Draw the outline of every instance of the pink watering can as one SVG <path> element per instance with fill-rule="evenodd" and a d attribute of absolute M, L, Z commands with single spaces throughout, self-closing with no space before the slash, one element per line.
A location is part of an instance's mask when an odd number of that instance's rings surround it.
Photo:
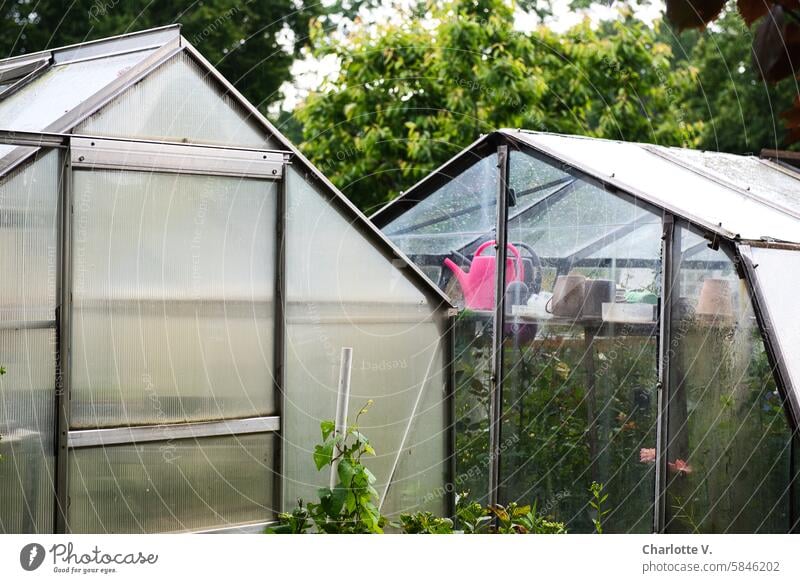
<path fill-rule="evenodd" d="M 495 245 L 495 241 L 487 241 L 479 246 L 475 252 L 468 272 L 464 272 L 458 265 L 448 258 L 444 259 L 444 265 L 450 269 L 457 279 L 463 291 L 465 302 L 465 307 L 478 310 L 490 310 L 494 309 L 495 291 L 495 273 L 496 257 L 481 255 L 484 250 Z M 516 257 L 516 269 L 512 258 L 506 258 L 506 286 L 515 281 L 524 281 L 524 268 L 519 250 L 513 245 L 509 243 L 507 247 Z"/>

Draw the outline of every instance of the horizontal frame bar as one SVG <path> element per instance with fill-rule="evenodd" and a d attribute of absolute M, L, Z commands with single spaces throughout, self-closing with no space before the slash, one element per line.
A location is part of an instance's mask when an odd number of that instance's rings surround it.
<path fill-rule="evenodd" d="M 231 149 L 220 147 L 201 147 L 172 143 L 154 143 L 77 137 L 71 140 L 70 149 L 72 167 L 76 169 L 114 169 L 138 171 L 153 171 L 186 174 L 218 175 L 252 177 L 279 181 L 283 175 L 283 167 L 287 160 L 287 154 L 266 150 Z"/>
<path fill-rule="evenodd" d="M 56 328 L 56 320 L 19 320 L 17 321 L 0 321 L 0 330 L 22 330 L 45 329 Z"/>
<path fill-rule="evenodd" d="M 161 425 L 153 425 L 102 429 L 74 430 L 68 432 L 68 448 L 72 449 L 113 445 L 128 444 L 219 436 L 250 434 L 255 433 L 274 432 L 280 430 L 280 416 L 266 416 L 241 419 L 235 419 L 207 422 Z"/>
<path fill-rule="evenodd" d="M 4 129 L 0 129 L 0 145 L 28 146 L 43 147 L 66 147 L 70 138 L 65 134 L 60 135 L 58 134 L 14 130 Z"/>
<path fill-rule="evenodd" d="M 228 526 L 216 528 L 193 531 L 187 531 L 191 534 L 261 534 L 267 527 L 279 524 L 277 520 L 269 520 Z"/>

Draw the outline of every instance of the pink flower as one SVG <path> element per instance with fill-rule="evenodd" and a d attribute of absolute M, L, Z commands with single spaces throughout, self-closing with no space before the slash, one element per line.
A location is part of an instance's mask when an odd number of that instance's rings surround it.
<path fill-rule="evenodd" d="M 676 459 L 675 462 L 669 462 L 668 465 L 669 469 L 674 472 L 680 474 L 689 474 L 693 471 L 690 465 L 685 461 L 681 459 Z"/>
<path fill-rule="evenodd" d="M 656 452 L 655 448 L 640 448 L 640 463 L 654 463 L 656 459 Z"/>

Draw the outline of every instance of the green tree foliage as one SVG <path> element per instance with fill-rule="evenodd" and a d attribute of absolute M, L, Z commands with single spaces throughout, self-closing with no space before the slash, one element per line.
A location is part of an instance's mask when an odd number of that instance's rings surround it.
<path fill-rule="evenodd" d="M 316 56 L 335 55 L 342 64 L 338 77 L 309 97 L 296 113 L 303 125 L 303 150 L 362 210 L 372 211 L 484 133 L 500 127 L 515 127 L 689 146 L 694 145 L 698 128 L 684 113 L 680 96 L 692 83 L 692 69 L 671 70 L 671 49 L 657 40 L 657 32 L 627 14 L 618 21 L 594 31 L 587 22 L 562 35 L 541 27 L 530 35 L 513 30 L 513 5 L 503 0 L 454 0 L 432 4 L 428 19 L 398 18 L 384 25 L 355 27 L 345 39 L 327 36 L 322 28 L 312 29 Z"/>
<path fill-rule="evenodd" d="M 0 3 L 0 56 L 10 56 L 176 23 L 182 24 L 182 33 L 230 80 L 252 101 L 263 109 L 280 98 L 279 87 L 290 78 L 290 67 L 295 57 L 307 42 L 309 22 L 314 18 L 321 18 L 328 14 L 317 0 L 174 0 L 154 2 L 150 0 L 72 0 L 68 2 L 48 0 L 13 0 Z M 288 46 L 279 42 L 287 34 L 289 39 Z"/>
<path fill-rule="evenodd" d="M 692 118 L 704 121 L 700 137 L 699 148 L 755 155 L 763 148 L 786 148 L 786 130 L 780 117 L 781 113 L 789 109 L 798 92 L 796 79 L 788 78 L 774 85 L 761 80 L 751 64 L 752 33 L 735 9 L 729 9 L 715 24 L 713 28 L 702 33 L 687 31 L 675 37 L 675 68 L 693 67 L 699 72 L 695 77 L 696 85 L 686 92 L 685 103 Z M 672 35 L 668 28 L 664 33 Z"/>

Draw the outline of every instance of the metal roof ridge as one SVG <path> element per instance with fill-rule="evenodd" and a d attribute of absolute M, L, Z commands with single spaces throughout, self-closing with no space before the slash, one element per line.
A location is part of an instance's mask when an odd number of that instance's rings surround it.
<path fill-rule="evenodd" d="M 169 31 L 175 31 L 175 37 L 179 36 L 181 27 L 178 23 L 126 33 L 109 37 L 76 43 L 9 57 L 0 60 L 0 66 L 11 64 L 18 61 L 23 62 L 36 57 L 52 56 L 56 64 L 61 61 L 55 58 L 57 53 L 74 52 L 93 49 L 104 44 L 112 45 L 130 39 L 144 38 L 161 35 Z M 136 43 L 126 42 L 131 51 L 136 50 Z M 140 49 L 146 48 L 153 45 L 142 45 Z M 162 45 L 170 39 L 166 39 Z M 167 37 L 171 35 L 163 35 Z"/>

